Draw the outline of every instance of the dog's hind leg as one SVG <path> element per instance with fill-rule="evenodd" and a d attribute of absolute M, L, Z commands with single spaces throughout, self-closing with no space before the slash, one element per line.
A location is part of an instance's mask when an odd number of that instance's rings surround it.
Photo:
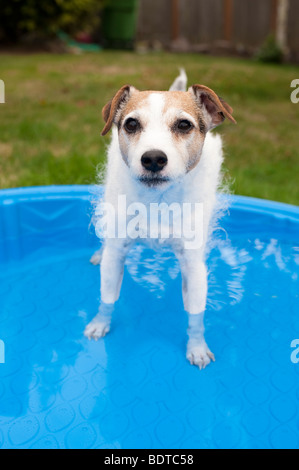
<path fill-rule="evenodd" d="M 194 250 L 184 250 L 183 255 L 178 256 L 181 268 L 183 284 L 183 295 L 184 307 L 188 315 L 188 328 L 187 332 L 189 337 L 187 347 L 187 357 L 191 364 L 197 365 L 201 369 L 206 367 L 211 361 L 215 361 L 214 355 L 207 346 L 204 336 L 204 314 L 206 306 L 207 290 L 207 272 L 206 267 L 202 259 L 202 254 Z"/>
<path fill-rule="evenodd" d="M 94 253 L 90 259 L 90 262 L 94 265 L 99 265 L 101 263 L 103 251 L 104 247 L 102 246 L 101 248 Z"/>

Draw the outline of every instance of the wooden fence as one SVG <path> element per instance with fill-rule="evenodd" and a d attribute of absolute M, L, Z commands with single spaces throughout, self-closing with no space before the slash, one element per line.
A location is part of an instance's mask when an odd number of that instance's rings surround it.
<path fill-rule="evenodd" d="M 285 42 L 284 46 L 287 57 L 299 62 L 299 0 L 139 0 L 139 14 L 137 38 L 141 41 L 154 42 L 158 41 L 165 47 L 170 47 L 183 40 L 184 44 L 194 50 L 200 50 L 218 48 L 230 49 L 251 54 L 257 50 L 265 40 L 270 33 L 279 38 L 278 28 L 282 28 L 279 20 L 281 2 L 288 4 L 287 15 L 282 33 Z"/>

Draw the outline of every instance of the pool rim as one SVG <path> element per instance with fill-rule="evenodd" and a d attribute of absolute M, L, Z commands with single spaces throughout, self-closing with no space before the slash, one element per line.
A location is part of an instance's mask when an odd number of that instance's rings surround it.
<path fill-rule="evenodd" d="M 0 190 L 0 204 L 5 205 L 29 200 L 52 199 L 58 199 L 81 198 L 89 201 L 92 197 L 101 196 L 104 188 L 103 185 L 83 185 L 75 184 L 73 185 L 56 185 L 34 186 L 3 189 Z M 245 211 L 268 214 L 274 215 L 279 218 L 286 218 L 291 219 L 295 222 L 299 223 L 299 206 L 289 204 L 282 202 L 240 195 L 228 194 L 229 207 L 233 209 L 241 209 Z"/>

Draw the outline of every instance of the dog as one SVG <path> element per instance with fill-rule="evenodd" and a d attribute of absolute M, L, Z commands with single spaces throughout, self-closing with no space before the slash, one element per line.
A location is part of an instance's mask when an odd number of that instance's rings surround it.
<path fill-rule="evenodd" d="M 187 88 L 186 72 L 182 70 L 168 91 L 140 91 L 129 85 L 122 86 L 104 107 L 102 113 L 105 124 L 101 135 L 106 135 L 112 128 L 112 138 L 109 148 L 104 197 L 98 207 L 101 214 L 103 201 L 114 210 L 114 215 L 123 217 L 125 228 L 129 227 L 131 218 L 119 208 L 119 198 L 125 196 L 127 206 L 131 204 L 148 208 L 163 203 L 166 208 L 174 204 L 180 208 L 193 204 L 189 214 L 195 227 L 199 212 L 194 210 L 195 204 L 202 209 L 199 242 L 192 245 L 185 235 L 163 237 L 155 219 L 154 229 L 149 237 L 147 227 L 141 227 L 147 219 L 147 215 L 138 218 L 138 231 L 132 236 L 126 231 L 120 236 L 106 236 L 102 249 L 91 258 L 92 264 L 101 264 L 101 301 L 98 313 L 85 329 L 85 335 L 90 339 L 97 339 L 109 332 L 114 303 L 119 299 L 126 256 L 136 239 L 156 248 L 166 244 L 175 254 L 179 262 L 182 278 L 182 291 L 184 308 L 188 315 L 188 325 L 187 360 L 202 369 L 215 359 L 204 338 L 204 316 L 208 291 L 207 270 L 205 260 L 207 243 L 212 231 L 214 216 L 217 204 L 217 190 L 221 182 L 221 166 L 223 157 L 221 136 L 209 132 L 226 119 L 236 124 L 232 108 L 210 88 L 197 84 Z M 183 214 L 178 211 L 172 220 L 168 217 L 170 228 L 169 234 L 173 235 Z"/>

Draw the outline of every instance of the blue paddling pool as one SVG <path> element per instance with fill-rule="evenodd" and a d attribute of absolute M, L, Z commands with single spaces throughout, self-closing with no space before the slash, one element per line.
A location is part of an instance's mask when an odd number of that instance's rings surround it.
<path fill-rule="evenodd" d="M 84 448 L 129 449 L 256 448 L 299 448 L 299 350 L 296 356 L 296 340 L 299 336 L 299 208 L 283 204 L 242 197 L 231 197 L 230 215 L 223 218 L 221 232 L 208 258 L 209 278 L 208 310 L 205 317 L 207 341 L 217 361 L 201 371 L 185 359 L 187 321 L 181 297 L 181 279 L 176 260 L 171 254 L 161 254 L 136 246 L 128 257 L 120 299 L 117 304 L 110 333 L 100 341 L 89 341 L 83 335 L 84 328 L 98 310 L 100 278 L 99 268 L 89 264 L 89 258 L 100 244 L 90 224 L 93 188 L 85 186 L 64 186 L 4 190 L 0 194 L 0 448 Z"/>

